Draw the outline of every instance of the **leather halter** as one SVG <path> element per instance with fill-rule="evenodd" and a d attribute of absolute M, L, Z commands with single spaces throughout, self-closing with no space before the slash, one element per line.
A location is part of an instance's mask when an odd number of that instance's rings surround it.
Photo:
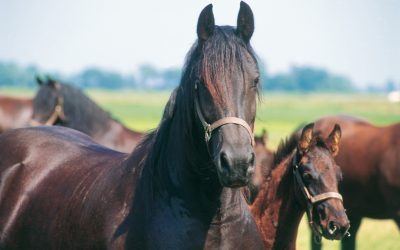
<path fill-rule="evenodd" d="M 33 119 L 32 118 L 30 122 L 31 126 L 39 126 L 43 125 L 50 126 L 54 125 L 55 123 L 58 119 L 65 120 L 65 114 L 63 108 L 64 100 L 62 96 L 58 96 L 57 99 L 57 103 L 55 107 L 53 112 L 46 122 L 42 123 L 37 121 Z"/>
<path fill-rule="evenodd" d="M 322 233 L 319 229 L 315 222 L 314 224 L 312 213 L 313 214 L 314 205 L 329 199 L 337 199 L 341 201 L 343 204 L 343 200 L 342 195 L 336 192 L 328 192 L 320 194 L 313 196 L 305 184 L 299 172 L 299 167 L 296 161 L 297 156 L 298 152 L 296 148 L 296 152 L 294 157 L 293 158 L 293 173 L 295 177 L 295 181 L 299 186 L 306 200 L 307 206 L 307 215 L 309 219 L 309 222 L 314 232 L 316 237 L 315 240 L 319 243 L 321 241 Z"/>
<path fill-rule="evenodd" d="M 195 84 L 195 92 L 196 90 L 195 99 L 195 106 L 196 112 L 203 126 L 205 135 L 205 139 L 208 149 L 208 144 L 212 136 L 212 132 L 216 129 L 224 125 L 229 124 L 236 124 L 241 126 L 245 128 L 247 131 L 250 137 L 251 144 L 254 148 L 255 143 L 254 136 L 254 134 L 252 130 L 246 121 L 240 118 L 236 117 L 225 117 L 218 120 L 210 124 L 206 122 L 206 121 L 201 111 L 198 99 L 198 92 L 197 94 L 198 89 L 197 82 Z"/>

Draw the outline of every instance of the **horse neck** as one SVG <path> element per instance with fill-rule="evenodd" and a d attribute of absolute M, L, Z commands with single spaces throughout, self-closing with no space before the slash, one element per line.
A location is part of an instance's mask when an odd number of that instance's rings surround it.
<path fill-rule="evenodd" d="M 105 111 L 88 97 L 76 90 L 72 89 L 66 89 L 62 93 L 65 101 L 64 110 L 67 120 L 62 123 L 61 125 L 72 128 L 85 133 L 92 137 L 98 143 L 123 152 L 131 152 L 136 147 L 143 134 L 132 131 L 114 119 Z M 75 102 L 76 99 L 80 101 Z"/>
<path fill-rule="evenodd" d="M 272 172 L 270 177 L 264 182 L 256 199 L 250 209 L 257 223 L 265 245 L 267 249 L 295 249 L 296 247 L 297 230 L 304 212 L 296 200 L 294 186 L 294 181 L 291 169 L 291 165 L 293 154 L 281 162 Z"/>
<path fill-rule="evenodd" d="M 93 134 L 93 138 L 99 143 L 112 148 L 119 151 L 126 152 L 131 152 L 137 146 L 141 139 L 143 135 L 142 133 L 136 132 L 129 129 L 119 122 L 115 120 L 111 119 L 110 120 L 107 125 L 98 130 L 100 131 L 94 135 Z"/>
<path fill-rule="evenodd" d="M 391 133 L 391 137 L 394 139 L 395 139 L 399 138 L 400 134 L 400 123 L 397 123 L 393 124 L 387 127 L 388 131 L 389 129 Z M 398 142 L 398 140 L 393 140 L 396 142 Z"/>
<path fill-rule="evenodd" d="M 197 195 L 203 199 L 202 203 L 209 201 L 220 203 L 219 198 L 223 196 L 223 201 L 230 200 L 224 194 L 224 189 L 220 186 L 219 181 L 215 173 L 208 176 L 201 177 L 195 169 L 208 169 L 214 167 L 207 149 L 202 135 L 198 134 L 194 131 L 186 133 L 181 130 L 186 125 L 183 118 L 177 114 L 176 119 L 172 119 L 167 138 L 166 136 L 165 148 L 164 158 L 159 160 L 167 162 L 171 164 L 165 164 L 165 172 L 158 177 L 167 179 L 163 182 L 173 184 L 170 186 L 166 185 L 166 189 L 170 188 L 174 190 L 175 195 L 178 195 L 180 199 L 193 201 L 193 195 Z M 192 135 L 195 138 L 187 138 Z M 175 192 L 179 190 L 182 192 Z M 178 111 L 175 113 L 181 113 Z"/>
<path fill-rule="evenodd" d="M 161 126 L 155 131 L 155 137 L 152 145 L 148 148 L 151 150 L 145 161 L 140 181 L 138 185 L 132 212 L 132 229 L 134 237 L 131 242 L 140 242 L 145 236 L 147 232 L 143 225 L 151 225 L 160 217 L 164 220 L 168 220 L 168 214 L 181 214 L 183 210 L 186 216 L 173 217 L 176 226 L 188 231 L 195 231 L 199 238 L 203 239 L 210 248 L 216 248 L 214 244 L 220 246 L 222 233 L 227 240 L 230 233 L 238 228 L 243 228 L 242 231 L 247 233 L 256 228 L 241 194 L 239 189 L 223 188 L 220 184 L 216 173 L 209 170 L 215 166 L 213 166 L 201 133 L 197 131 L 182 131 L 183 125 L 193 126 L 194 121 L 190 124 L 185 123 L 184 113 L 191 113 L 186 110 L 175 110 L 174 116 L 162 122 Z M 207 168 L 212 174 L 202 176 L 196 169 Z"/>

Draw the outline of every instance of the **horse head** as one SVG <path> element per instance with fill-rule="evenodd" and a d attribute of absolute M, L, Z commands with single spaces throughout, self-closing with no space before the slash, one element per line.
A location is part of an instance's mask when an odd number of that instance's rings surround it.
<path fill-rule="evenodd" d="M 338 155 L 341 132 L 339 125 L 336 124 L 329 136 L 325 139 L 321 138 L 319 134 L 314 134 L 313 130 L 314 124 L 309 124 L 303 128 L 293 161 L 292 166 L 296 189 L 296 195 L 297 199 L 306 209 L 310 224 L 313 230 L 319 237 L 323 236 L 329 239 L 341 239 L 347 232 L 350 226 L 343 204 L 342 196 L 338 192 L 338 183 L 341 178 L 341 171 L 334 161 L 334 156 Z"/>
<path fill-rule="evenodd" d="M 195 68 L 191 77 L 194 83 L 194 107 L 197 118 L 196 125 L 202 136 L 212 161 L 215 166 L 221 186 L 232 187 L 246 186 L 255 170 L 255 154 L 253 148 L 254 143 L 253 130 L 256 111 L 256 99 L 259 87 L 259 74 L 258 65 L 253 51 L 249 43 L 254 30 L 254 21 L 253 14 L 249 6 L 241 1 L 236 28 L 229 26 L 215 26 L 211 4 L 205 7 L 199 16 L 197 28 L 198 41 L 196 51 L 198 61 L 194 64 Z"/>

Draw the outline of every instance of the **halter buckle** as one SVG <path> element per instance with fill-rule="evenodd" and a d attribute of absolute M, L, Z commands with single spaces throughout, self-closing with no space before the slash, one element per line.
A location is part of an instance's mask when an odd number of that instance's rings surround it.
<path fill-rule="evenodd" d="M 205 141 L 208 143 L 211 138 L 212 133 L 211 124 L 206 124 L 204 130 L 205 128 Z"/>

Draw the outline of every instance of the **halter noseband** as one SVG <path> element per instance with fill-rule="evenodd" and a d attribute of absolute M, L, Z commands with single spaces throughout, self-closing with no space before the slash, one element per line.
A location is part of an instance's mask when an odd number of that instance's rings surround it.
<path fill-rule="evenodd" d="M 255 144 L 254 135 L 252 130 L 246 121 L 240 118 L 236 117 L 225 117 L 220 119 L 216 121 L 211 124 L 207 123 L 201 111 L 200 106 L 198 100 L 198 96 L 197 92 L 198 90 L 197 81 L 195 84 L 195 92 L 196 90 L 195 99 L 195 106 L 196 112 L 203 126 L 205 134 L 205 140 L 208 148 L 208 144 L 212 136 L 212 132 L 216 129 L 224 125 L 229 124 L 236 124 L 241 126 L 245 128 L 247 131 L 251 139 L 251 145 L 254 146 Z"/>
<path fill-rule="evenodd" d="M 309 222 L 314 232 L 316 237 L 314 240 L 319 243 L 321 241 L 322 233 L 314 222 L 312 214 L 313 214 L 314 205 L 329 199 L 337 199 L 343 202 L 342 195 L 336 192 L 328 192 L 320 194 L 313 196 L 305 184 L 299 172 L 299 167 L 296 161 L 297 155 L 298 154 L 297 149 L 295 155 L 293 158 L 293 173 L 295 177 L 295 181 L 299 186 L 306 200 L 307 206 L 307 215 L 309 219 Z M 345 234 L 349 236 L 348 232 Z"/>
<path fill-rule="evenodd" d="M 38 126 L 43 125 L 50 126 L 54 125 L 57 120 L 58 119 L 65 120 L 65 114 L 63 108 L 64 100 L 62 96 L 58 96 L 57 99 L 57 103 L 55 107 L 53 112 L 46 122 L 42 123 L 37 121 L 33 119 L 32 118 L 30 122 L 31 126 Z"/>

